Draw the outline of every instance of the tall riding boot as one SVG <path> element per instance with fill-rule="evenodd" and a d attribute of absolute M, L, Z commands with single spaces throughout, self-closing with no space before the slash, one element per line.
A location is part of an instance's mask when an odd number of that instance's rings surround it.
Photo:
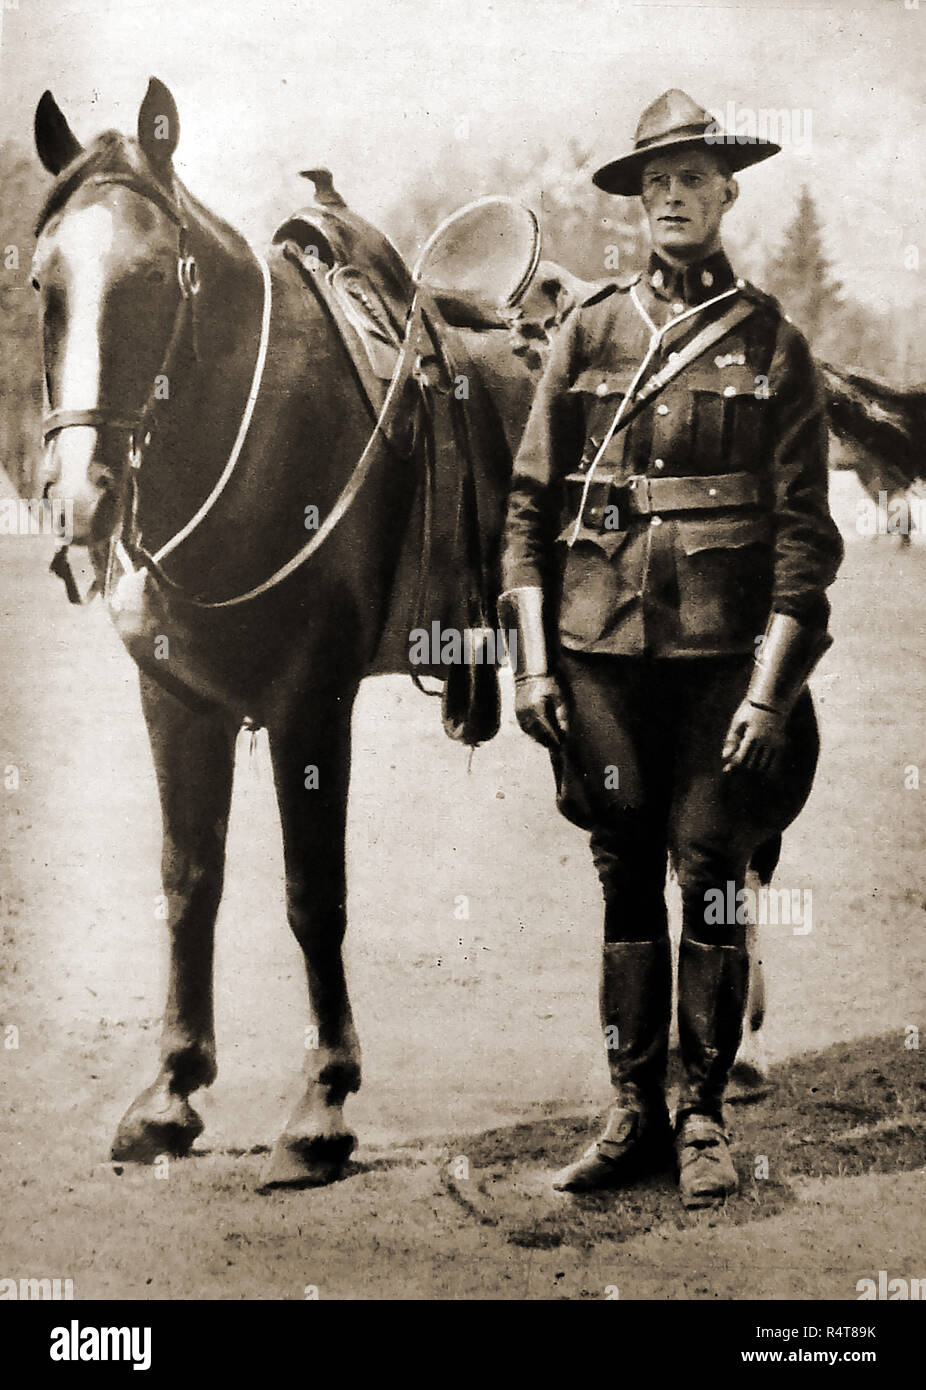
<path fill-rule="evenodd" d="M 617 942 L 604 944 L 601 990 L 601 1016 L 614 1096 L 604 1133 L 577 1161 L 558 1174 L 552 1184 L 557 1191 L 588 1192 L 621 1185 L 646 1172 L 652 1172 L 671 1163 L 671 1134 L 664 1094 L 671 997 L 671 969 L 668 938 L 655 942 Z"/>
<path fill-rule="evenodd" d="M 700 943 L 683 935 L 679 953 L 678 984 L 678 1016 L 680 1049 L 685 1075 L 677 1109 L 676 1140 L 680 1190 L 686 1207 L 706 1206 L 734 1191 L 738 1183 L 723 1122 L 722 1101 L 729 1071 L 733 1064 L 741 1038 L 748 986 L 748 954 L 744 947 Z"/>

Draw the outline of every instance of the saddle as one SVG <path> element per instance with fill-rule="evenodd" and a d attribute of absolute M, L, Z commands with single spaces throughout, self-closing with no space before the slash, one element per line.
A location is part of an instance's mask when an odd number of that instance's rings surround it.
<path fill-rule="evenodd" d="M 459 329 L 485 333 L 506 327 L 508 313 L 533 278 L 539 257 L 539 231 L 534 213 L 505 198 L 482 199 L 448 218 L 427 241 L 412 274 L 389 238 L 348 208 L 326 169 L 302 171 L 315 185 L 315 201 L 283 221 L 272 239 L 333 317 L 375 421 L 403 350 L 412 302 L 417 300 L 414 384 L 418 394 L 399 433 L 398 449 L 405 443 L 418 471 L 416 495 L 397 570 L 382 639 L 367 674 L 410 673 L 420 689 L 423 675 L 440 679 L 443 723 L 448 736 L 474 746 L 494 736 L 499 723 L 498 640 L 485 637 L 496 626 L 497 544 L 511 459 L 489 395 Z M 441 664 L 442 643 L 432 640 L 428 660 L 411 661 L 410 632 L 457 633 L 461 639 L 452 665 Z M 456 397 L 455 383 L 465 377 L 468 389 L 465 405 Z"/>

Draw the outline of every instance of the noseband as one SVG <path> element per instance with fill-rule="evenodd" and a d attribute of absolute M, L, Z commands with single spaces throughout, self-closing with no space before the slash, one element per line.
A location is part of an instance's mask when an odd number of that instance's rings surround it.
<path fill-rule="evenodd" d="M 142 446 L 151 438 L 148 431 L 156 400 L 156 382 L 162 376 L 167 375 L 188 326 L 192 329 L 194 355 L 198 355 L 194 302 L 200 285 L 195 259 L 188 249 L 189 229 L 179 207 L 168 197 L 130 177 L 109 174 L 88 180 L 86 186 L 123 186 L 156 206 L 169 217 L 178 229 L 178 240 L 176 269 L 181 296 L 175 313 L 172 329 L 162 362 L 140 411 L 134 416 L 100 407 L 50 409 L 44 415 L 42 425 L 43 446 L 64 429 L 81 426 L 119 430 L 130 434 L 130 461 L 136 469 L 140 464 Z"/>

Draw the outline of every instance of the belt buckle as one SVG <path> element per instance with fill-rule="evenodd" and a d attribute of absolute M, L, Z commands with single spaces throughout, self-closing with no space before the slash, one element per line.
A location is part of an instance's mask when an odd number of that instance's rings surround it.
<path fill-rule="evenodd" d="M 627 488 L 633 499 L 630 508 L 641 515 L 649 515 L 652 510 L 650 479 L 645 475 L 632 475 L 627 481 Z"/>

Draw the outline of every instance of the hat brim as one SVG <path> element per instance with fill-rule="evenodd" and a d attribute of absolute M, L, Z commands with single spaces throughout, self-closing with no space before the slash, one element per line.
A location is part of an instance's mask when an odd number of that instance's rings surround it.
<path fill-rule="evenodd" d="M 655 154 L 669 149 L 698 148 L 721 155 L 734 173 L 763 161 L 780 152 L 781 146 L 774 142 L 758 139 L 738 144 L 736 136 L 707 138 L 700 134 L 693 136 L 664 138 L 602 166 L 592 175 L 592 182 L 604 192 L 621 196 L 640 196 L 642 189 L 642 169 Z"/>

